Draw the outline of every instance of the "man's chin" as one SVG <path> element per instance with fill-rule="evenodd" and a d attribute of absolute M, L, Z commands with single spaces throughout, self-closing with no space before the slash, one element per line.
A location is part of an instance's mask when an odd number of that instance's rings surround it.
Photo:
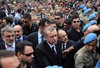
<path fill-rule="evenodd" d="M 21 36 L 16 36 L 16 38 L 19 38 Z"/>

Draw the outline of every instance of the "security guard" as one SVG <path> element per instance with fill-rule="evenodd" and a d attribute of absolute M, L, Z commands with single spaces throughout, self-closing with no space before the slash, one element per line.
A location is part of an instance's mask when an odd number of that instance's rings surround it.
<path fill-rule="evenodd" d="M 95 50 L 96 49 L 97 39 L 97 35 L 93 33 L 90 33 L 85 37 L 84 42 L 85 46 L 83 47 L 79 50 L 78 51 L 75 55 L 74 57 L 75 59 L 75 68 L 94 68 L 95 65 L 98 59 L 97 57 L 99 56 Z"/>

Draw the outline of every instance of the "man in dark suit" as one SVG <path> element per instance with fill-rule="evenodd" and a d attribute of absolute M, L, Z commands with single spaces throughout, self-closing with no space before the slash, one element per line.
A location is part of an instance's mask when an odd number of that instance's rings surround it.
<path fill-rule="evenodd" d="M 58 37 L 61 42 L 61 46 L 62 52 L 71 46 L 76 42 L 73 41 L 68 39 L 67 33 L 63 30 L 58 30 Z M 74 58 L 73 58 L 76 51 L 74 50 L 72 51 L 66 56 L 63 54 L 62 53 L 63 58 L 63 62 L 62 65 L 63 63 L 63 68 L 74 68 Z"/>
<path fill-rule="evenodd" d="M 38 31 L 38 27 L 37 24 L 36 24 L 32 22 L 32 18 L 30 14 L 29 13 L 25 13 L 23 16 L 23 22 L 24 24 L 22 26 L 23 31 L 23 35 L 27 35 L 27 36 L 32 33 Z"/>
<path fill-rule="evenodd" d="M 43 37 L 43 32 L 44 28 L 49 27 L 47 26 L 51 26 L 56 27 L 56 24 L 54 22 L 47 20 L 49 19 L 43 18 L 45 19 L 41 19 L 39 23 L 39 28 L 37 32 L 31 33 L 28 37 L 28 41 L 29 41 L 33 44 L 33 48 L 37 48 L 36 47 L 39 43 L 43 42 L 44 38 Z"/>
<path fill-rule="evenodd" d="M 0 45 L 0 50 L 15 50 L 15 44 L 16 46 L 15 39 L 14 31 L 13 27 L 11 27 L 7 25 L 6 27 L 5 25 L 5 27 L 1 29 L 1 35 L 4 42 L 1 42 Z"/>
<path fill-rule="evenodd" d="M 23 30 L 21 26 L 19 25 L 15 25 L 14 27 L 15 37 L 16 45 L 19 41 L 23 41 L 26 40 L 27 42 L 28 38 L 26 35 L 23 35 Z"/>
<path fill-rule="evenodd" d="M 44 41 L 38 45 L 37 45 L 35 53 L 36 53 L 36 59 L 40 67 L 38 68 L 43 68 L 47 66 L 49 66 L 56 65 L 61 66 L 62 53 L 60 47 L 60 42 L 57 41 L 57 32 L 56 28 L 50 26 L 46 28 L 45 27 L 44 33 L 45 41 Z"/>

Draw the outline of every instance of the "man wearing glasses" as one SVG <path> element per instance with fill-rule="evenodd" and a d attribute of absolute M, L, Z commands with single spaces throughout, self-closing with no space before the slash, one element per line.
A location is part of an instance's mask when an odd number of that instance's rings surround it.
<path fill-rule="evenodd" d="M 0 50 L 15 50 L 15 44 L 16 46 L 15 39 L 14 31 L 13 27 L 11 27 L 7 25 L 6 27 L 5 25 L 5 27 L 1 29 L 1 35 L 4 42 L 1 42 L 0 45 Z"/>
<path fill-rule="evenodd" d="M 72 16 L 72 24 L 71 22 L 72 27 L 68 30 L 67 29 L 68 34 L 68 37 L 69 39 L 74 41 L 75 42 L 76 42 L 83 37 L 83 33 L 81 27 L 80 28 L 81 22 L 79 16 L 76 14 Z"/>
<path fill-rule="evenodd" d="M 23 41 L 19 42 L 16 46 L 16 50 L 15 48 L 16 54 L 20 62 L 20 66 L 17 68 L 37 68 L 35 62 L 36 61 L 32 59 L 34 59 L 34 51 L 32 47 L 32 43 L 31 43 L 27 41 Z"/>
<path fill-rule="evenodd" d="M 75 68 L 94 68 L 95 65 L 98 59 L 97 57 L 99 56 L 95 50 L 96 50 L 97 40 L 97 35 L 94 33 L 90 33 L 85 37 L 84 42 L 85 46 L 83 47 L 79 50 L 78 51 L 75 55 Z"/>

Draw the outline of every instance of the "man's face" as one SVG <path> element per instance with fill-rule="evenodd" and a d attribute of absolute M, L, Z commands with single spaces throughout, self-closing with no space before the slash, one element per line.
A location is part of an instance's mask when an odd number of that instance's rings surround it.
<path fill-rule="evenodd" d="M 23 33 L 22 29 L 20 28 L 16 28 L 18 27 L 14 28 L 15 37 L 17 38 L 21 36 Z"/>
<path fill-rule="evenodd" d="M 49 19 L 50 19 L 50 14 L 48 14 L 50 13 L 46 14 L 46 18 Z"/>
<path fill-rule="evenodd" d="M 29 19 L 27 18 L 23 18 L 23 23 L 28 24 L 26 25 L 30 25 Z"/>
<path fill-rule="evenodd" d="M 42 9 L 42 13 L 45 14 L 46 12 L 46 10 L 44 9 Z"/>
<path fill-rule="evenodd" d="M 72 25 L 73 27 L 77 29 L 78 28 L 80 27 L 80 19 L 78 18 L 74 19 L 73 18 Z"/>
<path fill-rule="evenodd" d="M 18 58 L 15 56 L 10 57 L 1 59 L 2 68 L 17 68 L 19 65 L 20 64 Z"/>
<path fill-rule="evenodd" d="M 30 46 L 25 46 L 25 49 L 23 54 L 22 55 L 22 60 L 21 58 L 22 62 L 29 62 L 30 63 L 34 57 L 33 52 L 34 54 L 34 51 L 32 47 Z"/>
<path fill-rule="evenodd" d="M 67 24 L 64 23 L 64 30 L 68 30 L 71 26 Z"/>
<path fill-rule="evenodd" d="M 59 38 L 63 43 L 67 42 L 68 38 L 66 32 L 62 31 L 60 31 L 59 34 Z"/>
<path fill-rule="evenodd" d="M 93 52 L 94 49 L 95 51 L 97 42 L 95 41 L 92 42 L 86 45 L 86 49 L 87 48 L 89 52 Z"/>
<path fill-rule="evenodd" d="M 45 37 L 46 41 L 52 45 L 58 44 L 57 43 L 57 33 L 56 29 L 52 31 L 47 31 L 47 35 Z"/>
<path fill-rule="evenodd" d="M 55 16 L 55 21 L 57 25 L 61 25 L 61 23 L 62 25 L 61 20 L 60 16 Z"/>
<path fill-rule="evenodd" d="M 7 45 L 12 45 L 15 39 L 15 37 L 14 32 L 4 32 L 4 36 L 2 37 L 6 44 Z"/>

